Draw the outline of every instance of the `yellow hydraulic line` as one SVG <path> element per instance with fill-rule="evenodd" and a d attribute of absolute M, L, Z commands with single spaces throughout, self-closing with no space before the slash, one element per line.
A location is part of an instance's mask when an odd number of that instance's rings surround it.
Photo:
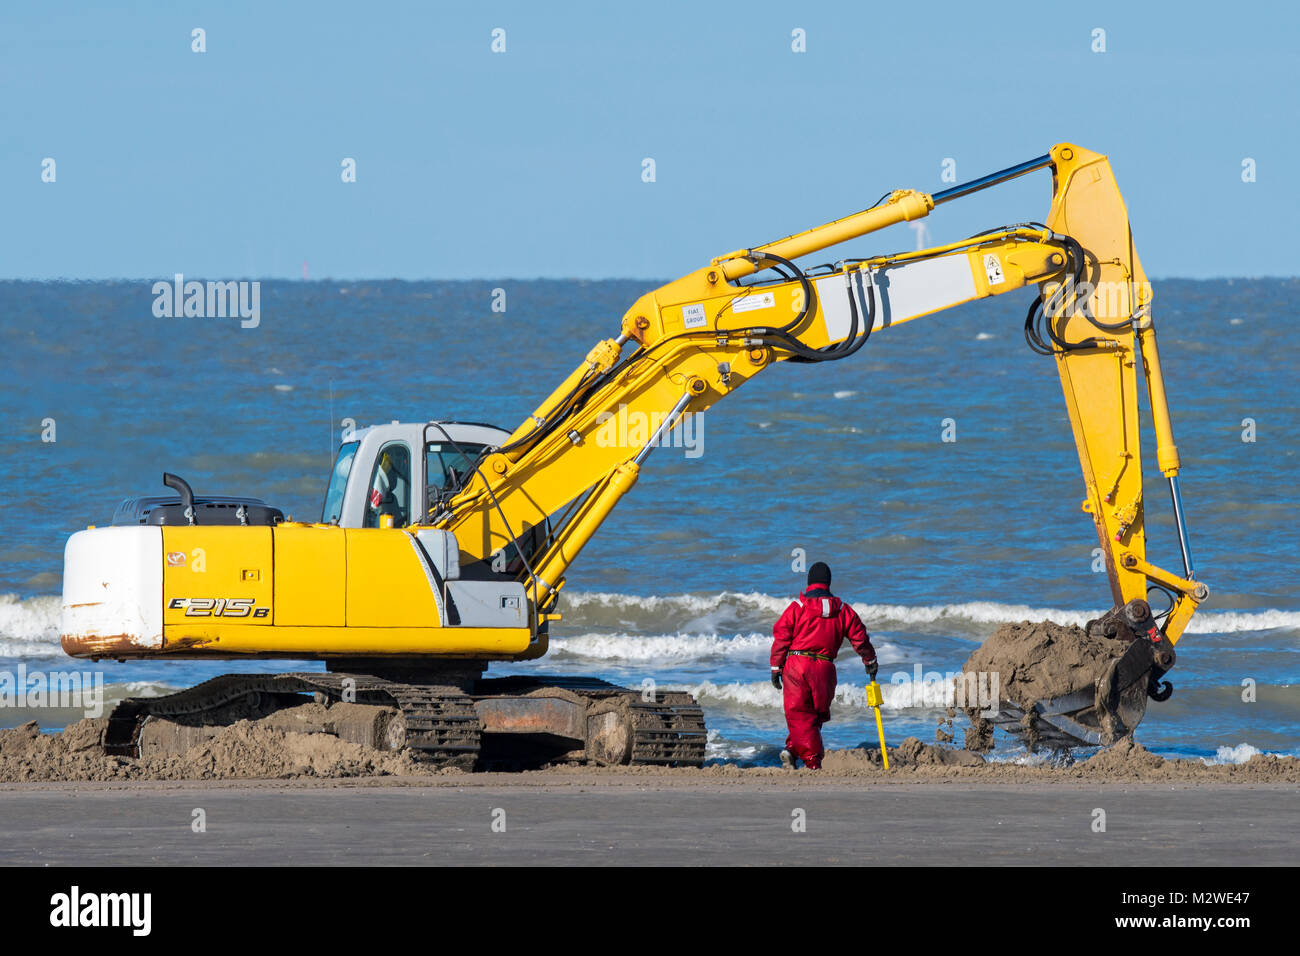
<path fill-rule="evenodd" d="M 911 190 L 898 190 L 891 195 L 886 203 L 752 249 L 739 250 L 713 259 L 712 264 L 719 266 L 725 278 L 731 281 L 758 271 L 762 252 L 767 251 L 791 260 L 892 225 L 926 216 L 935 207 L 931 196 Z M 749 255 L 759 258 L 757 262 L 742 257 Z"/>
<path fill-rule="evenodd" d="M 1165 477 L 1177 476 L 1180 466 L 1180 460 L 1174 440 L 1171 420 L 1156 341 L 1154 326 L 1148 319 L 1138 332 L 1149 395 L 1152 418 L 1157 440 L 1157 459 L 1160 470 Z"/>
<path fill-rule="evenodd" d="M 874 710 L 880 744 L 884 770 L 889 770 L 889 764 L 881 712 L 881 706 L 883 702 L 883 695 L 882 688 L 873 677 L 867 687 L 867 702 Z"/>
<path fill-rule="evenodd" d="M 634 460 L 618 465 L 605 484 L 584 507 L 583 513 L 575 519 L 571 528 L 565 530 L 564 537 L 553 545 L 534 572 L 533 600 L 536 605 L 543 605 L 550 593 L 557 588 L 560 577 L 605 520 L 616 504 L 636 483 L 639 477 L 640 464 Z"/>
<path fill-rule="evenodd" d="M 541 607 L 549 595 L 557 589 L 559 578 L 606 519 L 617 503 L 637 482 L 641 465 L 647 456 L 684 413 L 692 397 L 701 393 L 706 388 L 704 381 L 693 376 L 688 381 L 686 391 L 645 444 L 632 459 L 617 466 L 609 475 L 603 484 L 582 507 L 581 511 L 545 553 L 534 572 L 533 602 Z"/>
<path fill-rule="evenodd" d="M 852 268 L 877 267 L 902 263 L 918 259 L 936 258 L 946 252 L 975 248 L 979 246 L 1006 240 L 1021 238 L 1031 241 L 1044 242 L 1050 239 L 1052 234 L 1050 230 L 1033 230 L 1021 228 L 993 232 L 917 251 L 880 256 L 852 263 Z"/>
<path fill-rule="evenodd" d="M 607 371 L 616 363 L 620 355 L 623 339 L 605 339 L 591 349 L 586 358 L 534 411 L 531 417 L 519 426 L 507 440 L 506 445 L 515 443 L 533 432 L 558 404 L 589 376 Z M 512 461 L 517 461 L 523 453 L 522 449 L 505 454 Z"/>
<path fill-rule="evenodd" d="M 1191 556 L 1179 483 L 1180 458 L 1176 447 L 1153 324 L 1147 315 L 1137 331 L 1148 389 L 1152 419 L 1156 435 L 1158 465 L 1169 484 L 1176 527 L 1185 575 L 1189 580 L 1195 577 L 1194 563 Z"/>
<path fill-rule="evenodd" d="M 720 267 L 725 279 L 732 280 L 754 273 L 763 263 L 760 253 L 767 251 L 790 260 L 904 221 L 909 221 L 927 216 L 936 206 L 1033 171 L 1055 165 L 1054 152 L 931 195 L 911 190 L 897 190 L 882 204 L 818 227 L 751 249 L 740 250 L 712 260 L 712 264 Z"/>

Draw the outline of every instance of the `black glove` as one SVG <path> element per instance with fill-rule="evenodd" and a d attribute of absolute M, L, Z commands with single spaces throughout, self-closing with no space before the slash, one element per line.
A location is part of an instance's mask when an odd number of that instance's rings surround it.
<path fill-rule="evenodd" d="M 773 668 L 771 672 L 771 682 L 774 687 L 779 690 L 782 689 L 782 673 L 780 669 Z"/>
<path fill-rule="evenodd" d="M 864 660 L 865 669 L 871 680 L 875 682 L 878 671 L 878 662 L 874 661 L 868 662 Z"/>

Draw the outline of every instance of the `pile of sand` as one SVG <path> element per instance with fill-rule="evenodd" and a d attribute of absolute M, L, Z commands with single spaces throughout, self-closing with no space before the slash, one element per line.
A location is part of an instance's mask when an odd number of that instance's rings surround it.
<path fill-rule="evenodd" d="M 1077 782 L 1274 783 L 1300 783 L 1300 758 L 1257 754 L 1241 764 L 1208 764 L 1200 759 L 1166 759 L 1145 749 L 1129 736 L 1077 762 L 1055 761 L 1020 762 L 989 760 L 968 751 L 926 744 L 912 736 L 889 748 L 890 770 L 884 772 L 878 748 L 865 743 L 854 749 L 829 751 L 824 755 L 822 775 L 829 777 L 870 777 L 877 781 L 914 782 L 1065 783 Z M 748 770 L 719 767 L 705 770 L 726 774 L 773 776 L 792 773 L 781 769 L 759 768 Z M 798 770 L 798 780 L 811 779 L 815 774 Z"/>
<path fill-rule="evenodd" d="M 466 781 L 463 771 L 435 768 L 412 758 L 408 752 L 395 753 L 368 748 L 328 734 L 285 731 L 262 722 L 243 720 L 223 728 L 182 754 L 137 759 L 107 756 L 98 748 L 104 720 L 83 720 L 59 733 L 41 733 L 34 722 L 0 733 L 0 782 L 76 781 L 358 778 L 363 777 L 434 777 L 451 774 Z M 540 771 L 490 776 L 497 781 L 624 777 L 671 786 L 674 780 L 721 778 L 742 780 L 782 777 L 804 784 L 850 778 L 865 782 L 1109 783 L 1113 782 L 1300 783 L 1300 759 L 1259 754 L 1240 764 L 1207 764 L 1198 759 L 1165 760 L 1129 738 L 1072 764 L 1024 763 L 989 760 L 968 751 L 926 744 L 911 736 L 890 749 L 890 771 L 883 771 L 878 748 L 865 742 L 857 748 L 827 751 L 821 772 L 716 765 L 701 769 L 644 767 L 555 767 Z"/>
<path fill-rule="evenodd" d="M 35 722 L 0 732 L 0 783 L 50 781 L 322 779 L 406 777 L 462 776 L 464 771 L 436 767 L 406 752 L 376 749 L 387 744 L 384 709 L 368 705 L 306 703 L 252 719 L 235 712 L 226 726 L 214 727 L 154 719 L 144 727 L 145 756 L 140 759 L 105 755 L 101 746 L 107 718 L 81 720 L 57 733 L 42 733 Z M 1258 754 L 1242 764 L 1208 764 L 1198 759 L 1167 760 L 1146 750 L 1129 736 L 1078 761 L 1064 754 L 1051 761 L 987 760 L 972 750 L 929 744 L 910 736 L 889 750 L 890 770 L 884 771 L 879 749 L 870 740 L 854 748 L 827 752 L 821 773 L 787 771 L 774 767 L 744 768 L 731 764 L 692 768 L 561 766 L 507 776 L 522 781 L 586 774 L 668 782 L 677 779 L 789 777 L 804 782 L 853 778 L 878 782 L 1194 782 L 1300 783 L 1300 758 Z M 1102 679 L 1127 643 L 1088 635 L 1079 628 L 1027 623 L 1004 625 L 968 659 L 966 670 L 999 671 L 1003 697 L 1026 709 L 1040 698 L 1056 697 Z M 956 712 L 949 708 L 944 721 L 949 728 Z"/>
<path fill-rule="evenodd" d="M 1067 626 L 1045 621 L 1004 624 L 971 655 L 964 666 L 966 672 L 999 672 L 1002 696 L 1027 710 L 1037 701 L 1065 695 L 1082 687 L 1093 685 L 1114 659 L 1123 655 L 1130 643 L 1120 639 L 1089 635 L 1079 626 Z"/>
<path fill-rule="evenodd" d="M 107 718 L 81 720 L 59 733 L 41 733 L 35 721 L 14 729 L 0 731 L 0 782 L 27 781 L 103 781 L 137 779 L 174 780 L 324 778 L 426 774 L 437 771 L 416 761 L 406 751 L 395 753 L 370 749 L 325 733 L 300 733 L 278 729 L 246 719 L 220 729 L 182 754 L 136 759 L 104 755 L 99 745 Z"/>
<path fill-rule="evenodd" d="M 987 762 L 979 754 L 947 747 L 928 745 L 915 737 L 907 737 L 896 747 L 888 747 L 891 772 L 895 768 L 938 767 L 963 767 L 984 766 Z M 863 745 L 856 749 L 827 751 L 823 761 L 823 769 L 833 773 L 883 767 L 879 748 Z"/>
<path fill-rule="evenodd" d="M 1052 622 L 1005 623 L 969 657 L 962 670 L 966 673 L 998 673 L 1001 700 L 1012 703 L 1028 714 L 1037 702 L 1104 685 L 1115 665 L 1132 644 L 1121 639 L 1089 634 L 1082 628 Z M 1123 712 L 1127 722 L 1115 723 L 1117 703 L 1105 704 L 1105 694 L 1099 695 L 1096 722 L 1105 742 L 1133 729 L 1145 709 L 1145 685 L 1126 695 Z M 980 716 L 976 707 L 968 707 L 965 712 L 972 723 L 965 736 L 965 749 L 984 753 L 992 748 L 992 725 Z"/>

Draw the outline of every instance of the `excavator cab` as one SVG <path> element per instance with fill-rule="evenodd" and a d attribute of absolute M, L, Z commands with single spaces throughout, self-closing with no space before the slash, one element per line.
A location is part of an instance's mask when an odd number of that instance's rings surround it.
<path fill-rule="evenodd" d="M 480 455 L 487 449 L 504 443 L 509 433 L 487 424 L 433 421 L 426 423 L 393 423 L 356 429 L 341 443 L 326 492 L 321 522 L 347 528 L 377 528 L 386 525 L 385 518 L 391 518 L 393 527 L 401 528 L 427 521 L 431 509 L 469 478 Z"/>
<path fill-rule="evenodd" d="M 486 451 L 504 444 L 509 433 L 487 424 L 433 421 L 421 424 L 392 423 L 356 430 L 341 444 L 326 495 L 322 522 L 348 528 L 371 528 L 390 527 L 401 528 L 428 522 L 448 500 L 471 481 L 479 460 Z M 465 578 L 482 580 L 504 576 L 516 577 L 527 570 L 519 547 L 511 543 L 477 561 L 464 554 L 461 573 Z M 552 530 L 548 519 L 516 529 L 524 552 L 535 553 Z"/>

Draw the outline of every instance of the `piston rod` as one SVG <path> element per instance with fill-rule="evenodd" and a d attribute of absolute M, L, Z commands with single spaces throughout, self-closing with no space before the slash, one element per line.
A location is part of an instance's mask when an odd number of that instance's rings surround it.
<path fill-rule="evenodd" d="M 1002 183 L 1040 169 L 1054 165 L 1050 153 L 1036 158 L 933 194 L 932 199 L 935 206 Z"/>
<path fill-rule="evenodd" d="M 1176 474 L 1168 477 L 1170 487 L 1174 514 L 1176 521 L 1180 547 L 1185 571 L 1185 577 L 1189 580 L 1194 580 L 1195 573 L 1190 552 L 1178 477 Z"/>

